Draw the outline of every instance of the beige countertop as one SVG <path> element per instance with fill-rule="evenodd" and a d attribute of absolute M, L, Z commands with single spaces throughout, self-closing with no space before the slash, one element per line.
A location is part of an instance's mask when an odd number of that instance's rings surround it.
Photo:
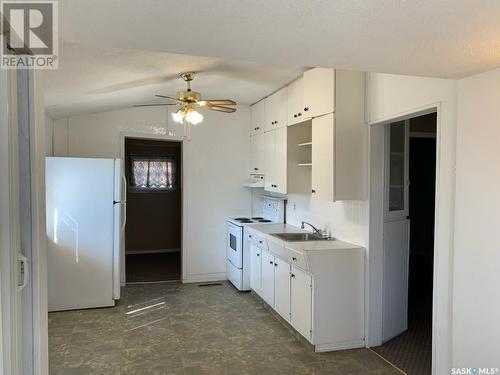
<path fill-rule="evenodd" d="M 362 246 L 357 245 L 335 239 L 331 240 L 307 241 L 286 241 L 270 235 L 273 233 L 310 233 L 307 231 L 288 224 L 254 224 L 248 226 L 251 228 L 267 236 L 268 240 L 275 242 L 280 242 L 287 248 L 298 251 L 310 251 L 333 250 L 340 250 L 362 248 Z"/>

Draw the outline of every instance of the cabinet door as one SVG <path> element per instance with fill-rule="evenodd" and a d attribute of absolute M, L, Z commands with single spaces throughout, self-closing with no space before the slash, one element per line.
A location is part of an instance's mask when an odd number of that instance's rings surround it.
<path fill-rule="evenodd" d="M 275 152 L 274 156 L 273 169 L 274 191 L 279 193 L 286 194 L 287 192 L 287 127 L 275 129 Z"/>
<path fill-rule="evenodd" d="M 304 99 L 304 116 L 307 118 L 315 117 L 334 112 L 335 108 L 334 109 L 335 96 L 334 92 L 335 82 L 335 70 L 323 68 L 315 68 L 304 72 L 303 77 Z"/>
<path fill-rule="evenodd" d="M 261 268 L 262 264 L 261 259 L 261 249 L 254 244 L 249 241 L 250 245 L 251 260 L 250 263 L 250 285 L 251 289 L 255 291 L 261 297 Z"/>
<path fill-rule="evenodd" d="M 304 116 L 303 112 L 304 106 L 304 101 L 303 78 L 301 77 L 290 84 L 287 88 L 288 91 L 287 96 L 287 125 L 292 125 L 300 122 L 304 120 Z"/>
<path fill-rule="evenodd" d="M 266 177 L 265 175 L 265 191 L 275 191 L 274 185 L 275 175 L 275 131 L 271 131 L 264 133 L 263 138 L 264 157 Z"/>
<path fill-rule="evenodd" d="M 261 297 L 271 306 L 274 307 L 274 256 L 267 251 L 263 249 L 261 253 L 262 261 L 261 291 L 262 291 Z"/>
<path fill-rule="evenodd" d="M 265 114 L 265 104 L 263 99 L 261 101 L 251 106 L 251 125 L 250 134 L 253 135 L 264 132 Z"/>
<path fill-rule="evenodd" d="M 250 137 L 251 147 L 251 163 L 250 174 L 265 174 L 265 146 L 264 133 L 259 133 Z"/>
<path fill-rule="evenodd" d="M 265 131 L 269 131 L 278 128 L 286 126 L 287 120 L 287 91 L 285 87 L 277 92 L 268 97 L 265 101 Z"/>
<path fill-rule="evenodd" d="M 284 261 L 279 258 L 275 258 L 275 309 L 285 320 L 290 321 L 290 265 Z"/>
<path fill-rule="evenodd" d="M 308 340 L 312 341 L 312 276 L 294 266 L 291 266 L 291 325 Z"/>
<path fill-rule="evenodd" d="M 321 200 L 334 201 L 333 185 L 334 173 L 334 114 L 330 114 L 312 119 L 312 150 L 311 189 L 312 197 Z"/>

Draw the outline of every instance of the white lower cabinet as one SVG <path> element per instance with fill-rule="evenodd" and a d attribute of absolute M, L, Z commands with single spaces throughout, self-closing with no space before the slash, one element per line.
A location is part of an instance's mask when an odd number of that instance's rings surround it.
<path fill-rule="evenodd" d="M 308 340 L 312 342 L 312 276 L 305 272 L 294 266 L 291 266 L 291 274 L 290 293 L 292 297 L 290 306 L 291 318 L 290 322 L 294 328 Z"/>
<path fill-rule="evenodd" d="M 274 290 L 275 298 L 275 304 L 274 308 L 286 321 L 290 321 L 290 264 L 284 261 L 279 258 L 275 257 L 274 263 L 275 265 L 275 275 L 274 282 L 275 292 Z"/>
<path fill-rule="evenodd" d="M 262 293 L 261 286 L 261 268 L 262 264 L 261 259 L 262 258 L 261 253 L 261 249 L 254 244 L 250 242 L 250 254 L 251 258 L 250 263 L 250 285 L 251 289 L 255 291 L 260 297 Z"/>
<path fill-rule="evenodd" d="M 270 235 L 255 230 L 251 252 L 251 288 L 300 334 L 314 346 L 314 350 L 319 352 L 365 347 L 365 325 L 364 267 L 365 249 L 358 246 L 340 241 L 315 241 L 299 243 L 281 241 Z"/>
<path fill-rule="evenodd" d="M 270 306 L 274 307 L 274 267 L 274 256 L 266 250 L 262 250 L 262 260 L 261 283 L 261 296 Z"/>

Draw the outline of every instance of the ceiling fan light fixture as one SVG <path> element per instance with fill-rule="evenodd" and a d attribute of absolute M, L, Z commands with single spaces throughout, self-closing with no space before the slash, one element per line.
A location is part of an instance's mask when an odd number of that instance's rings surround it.
<path fill-rule="evenodd" d="M 189 109 L 187 113 L 185 117 L 186 117 L 186 121 L 194 125 L 196 125 L 202 122 L 203 120 L 203 115 L 195 110 L 196 109 Z"/>
<path fill-rule="evenodd" d="M 177 111 L 172 113 L 173 120 L 178 123 L 183 123 L 184 119 L 186 115 L 184 109 L 182 108 Z"/>

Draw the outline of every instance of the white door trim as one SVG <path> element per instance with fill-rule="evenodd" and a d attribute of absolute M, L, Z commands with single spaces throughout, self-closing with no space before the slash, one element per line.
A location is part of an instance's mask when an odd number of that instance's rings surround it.
<path fill-rule="evenodd" d="M 186 167 L 188 164 L 188 154 L 186 144 L 188 140 L 185 136 L 171 136 L 167 135 L 146 133 L 126 132 L 120 132 L 119 135 L 120 140 L 119 142 L 120 148 L 119 153 L 121 161 L 125 159 L 125 140 L 126 138 L 180 142 L 181 144 L 181 164 L 181 185 L 182 207 L 182 227 L 180 252 L 181 254 L 181 279 L 184 283 L 187 273 L 187 263 L 186 259 L 187 255 L 185 249 L 187 248 L 188 238 L 186 231 L 188 227 L 188 202 L 186 198 L 188 194 L 188 181 Z M 125 246 L 123 241 L 120 266 L 120 278 L 121 286 L 125 286 L 126 281 L 125 272 L 125 254 L 124 252 Z M 122 164 L 122 175 L 124 175 L 125 167 L 124 161 Z"/>
<path fill-rule="evenodd" d="M 440 145 L 441 135 L 441 103 L 437 102 L 413 109 L 369 123 L 370 142 L 369 189 L 369 246 L 367 276 L 367 307 L 366 327 L 367 347 L 382 345 L 383 293 L 383 235 L 384 213 L 384 192 L 385 146 L 384 125 L 394 122 L 404 120 L 431 113 L 437 112 L 436 187 L 435 218 L 434 267 L 432 339 L 432 372 L 436 374 L 437 333 L 441 327 L 450 324 L 437 312 L 449 310 L 444 306 L 449 304 L 450 300 L 442 301 L 437 299 L 437 290 L 449 288 L 437 275 L 442 274 L 448 275 L 451 267 L 451 259 L 447 259 L 447 262 L 439 262 L 438 237 L 443 230 L 439 226 L 438 216 L 447 214 L 440 211 L 441 203 L 446 198 L 440 194 L 438 183 L 441 170 L 441 157 L 442 149 Z M 447 333 L 449 329 L 444 329 Z"/>
<path fill-rule="evenodd" d="M 17 92 L 15 85 L 15 72 L 1 70 L 0 75 L 0 170 L 1 175 L 0 182 L 0 269 L 1 333 L 0 372 L 6 375 L 19 373 L 20 367 L 20 361 L 18 327 L 18 318 L 20 314 L 19 297 L 17 290 L 17 274 L 16 269 L 19 246 L 19 225 L 18 216 L 19 208 L 17 196 L 17 174 L 18 156 L 17 149 L 15 96 Z"/>

